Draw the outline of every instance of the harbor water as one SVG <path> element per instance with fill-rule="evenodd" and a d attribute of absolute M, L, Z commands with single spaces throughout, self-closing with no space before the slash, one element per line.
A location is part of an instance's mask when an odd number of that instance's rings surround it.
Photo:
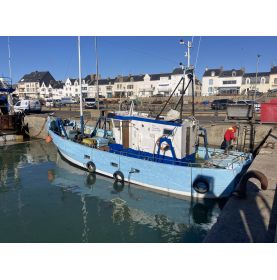
<path fill-rule="evenodd" d="M 114 184 L 113 180 L 99 175 L 90 175 L 86 171 L 71 165 L 61 157 L 52 143 L 47 144 L 43 141 L 33 141 L 14 145 L 4 145 L 0 147 L 0 242 L 201 242 L 219 215 L 220 209 L 217 201 L 213 200 L 202 201 L 180 199 L 146 190 L 136 186 L 125 183 L 124 187 Z"/>

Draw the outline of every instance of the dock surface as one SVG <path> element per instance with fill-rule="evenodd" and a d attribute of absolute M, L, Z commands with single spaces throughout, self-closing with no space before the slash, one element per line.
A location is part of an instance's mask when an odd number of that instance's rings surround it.
<path fill-rule="evenodd" d="M 217 221 L 209 232 L 204 241 L 205 242 L 229 243 L 234 242 L 259 242 L 263 243 L 272 242 L 277 242 L 276 224 L 277 220 L 277 195 L 276 191 L 277 181 L 277 128 L 274 128 L 267 139 L 260 151 L 250 166 L 249 170 L 257 170 L 263 173 L 268 178 L 268 186 L 267 190 L 261 190 L 259 181 L 255 179 L 249 180 L 247 184 L 247 195 L 246 199 L 242 199 L 235 197 L 231 197 L 225 206 Z"/>

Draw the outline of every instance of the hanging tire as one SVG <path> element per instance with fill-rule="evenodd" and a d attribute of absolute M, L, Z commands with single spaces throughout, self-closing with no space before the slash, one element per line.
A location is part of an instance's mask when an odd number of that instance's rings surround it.
<path fill-rule="evenodd" d="M 96 165 L 91 161 L 89 161 L 86 165 L 87 169 L 89 173 L 95 173 L 96 171 Z"/>
<path fill-rule="evenodd" d="M 114 178 L 116 182 L 124 182 L 124 176 L 122 172 L 121 171 L 117 171 L 113 174 L 113 178 Z"/>
<path fill-rule="evenodd" d="M 210 187 L 209 186 L 209 182 L 203 178 L 198 178 L 194 181 L 193 185 L 193 188 L 197 193 L 204 194 L 208 192 Z"/>

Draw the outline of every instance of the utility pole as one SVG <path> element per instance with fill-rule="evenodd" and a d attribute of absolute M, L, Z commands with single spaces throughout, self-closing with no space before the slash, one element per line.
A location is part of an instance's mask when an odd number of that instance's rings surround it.
<path fill-rule="evenodd" d="M 97 38 L 95 35 L 95 47 L 96 63 L 96 92 L 97 104 L 97 108 L 99 112 L 99 85 L 98 78 L 99 80 L 98 74 L 99 76 L 98 67 L 98 59 L 97 44 Z"/>
<path fill-rule="evenodd" d="M 253 98 L 254 103 L 256 99 L 257 88 L 257 84 L 258 72 L 259 60 L 261 56 L 261 55 L 258 54 L 257 56 L 256 71 L 256 75 L 255 86 L 255 90 Z"/>
<path fill-rule="evenodd" d="M 259 62 L 261 55 L 259 54 L 257 55 L 256 70 L 255 88 L 255 89 L 254 93 L 252 97 L 253 102 L 252 107 L 253 116 L 252 116 L 250 133 L 251 133 L 250 138 L 250 151 L 252 152 L 254 149 L 254 145 L 255 129 L 256 115 L 255 108 L 256 96 L 257 90 L 258 76 L 258 72 Z"/>
<path fill-rule="evenodd" d="M 258 79 L 258 71 L 260 56 L 262 56 L 258 54 L 257 56 L 256 69 L 255 87 L 254 93 L 252 97 L 253 103 L 252 107 L 253 111 L 253 120 L 255 123 L 256 119 L 255 104 L 256 100 L 257 89 Z"/>

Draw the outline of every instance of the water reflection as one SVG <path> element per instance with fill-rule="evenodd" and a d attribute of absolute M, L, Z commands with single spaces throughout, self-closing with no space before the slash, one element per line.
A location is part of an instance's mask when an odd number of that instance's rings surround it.
<path fill-rule="evenodd" d="M 198 242 L 203 239 L 207 231 L 215 221 L 220 211 L 216 201 L 181 200 L 145 190 L 130 184 L 115 184 L 112 179 L 94 174 L 89 174 L 84 170 L 77 168 L 61 158 L 52 144 L 48 145 L 42 141 L 12 146 L 0 147 L 1 176 L 0 181 L 0 223 L 8 226 L 0 231 L 0 241 L 23 242 Z M 11 194 L 15 191 L 16 197 Z"/>
<path fill-rule="evenodd" d="M 113 180 L 99 175 L 89 174 L 84 170 L 77 168 L 69 163 L 57 153 L 57 178 L 53 183 L 65 190 L 87 196 L 99 197 L 102 200 L 110 203 L 112 211 L 112 222 L 117 225 L 129 224 L 129 234 L 134 233 L 134 224 L 147 225 L 147 227 L 157 230 L 158 228 L 162 233 L 162 237 L 167 239 L 167 241 L 176 241 L 176 236 L 180 236 L 191 228 L 197 225 L 199 230 L 208 230 L 215 221 L 219 213 L 219 209 L 215 200 L 182 200 L 151 192 L 129 184 L 122 184 L 113 182 Z"/>

